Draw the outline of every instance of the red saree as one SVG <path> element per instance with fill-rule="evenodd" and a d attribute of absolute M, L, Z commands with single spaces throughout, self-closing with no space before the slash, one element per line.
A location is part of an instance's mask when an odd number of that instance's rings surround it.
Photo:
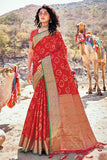
<path fill-rule="evenodd" d="M 67 56 L 67 50 L 61 35 L 59 31 L 53 35 L 49 35 L 47 30 L 39 34 L 37 29 L 31 33 L 30 39 L 32 44 L 34 52 L 33 59 L 33 80 L 34 94 L 29 107 L 23 129 L 19 145 L 22 146 L 24 151 L 26 152 L 30 150 L 35 154 L 41 154 L 44 149 L 46 154 L 56 154 L 62 152 L 67 154 L 71 152 L 76 152 L 76 153 L 85 155 L 89 153 L 93 149 L 98 147 L 100 143 L 98 143 L 93 133 L 85 113 L 85 111 L 79 95 L 78 90 L 74 81 L 71 70 L 67 61 L 66 54 Z M 42 68 L 42 72 L 38 72 L 37 67 L 41 62 Z"/>

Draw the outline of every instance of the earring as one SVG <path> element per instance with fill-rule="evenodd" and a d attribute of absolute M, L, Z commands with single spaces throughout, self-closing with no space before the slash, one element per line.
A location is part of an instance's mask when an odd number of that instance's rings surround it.
<path fill-rule="evenodd" d="M 52 20 L 50 18 L 49 23 L 52 23 Z"/>

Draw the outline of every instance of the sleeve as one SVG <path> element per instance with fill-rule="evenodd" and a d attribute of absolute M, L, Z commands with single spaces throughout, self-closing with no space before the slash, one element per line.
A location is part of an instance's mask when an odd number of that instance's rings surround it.
<path fill-rule="evenodd" d="M 30 35 L 30 39 L 28 40 L 33 41 L 33 30 Z"/>
<path fill-rule="evenodd" d="M 38 32 L 38 30 L 36 29 L 32 31 L 30 35 L 29 41 L 30 41 L 29 45 L 30 47 L 28 48 L 32 49 L 33 47 L 33 36 L 35 36 Z"/>
<path fill-rule="evenodd" d="M 32 49 L 33 47 L 33 39 L 34 31 L 32 31 L 30 35 L 29 42 L 29 49 Z"/>

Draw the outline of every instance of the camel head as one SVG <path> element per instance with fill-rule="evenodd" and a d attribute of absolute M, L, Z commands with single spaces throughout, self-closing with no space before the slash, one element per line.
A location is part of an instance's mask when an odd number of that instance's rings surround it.
<path fill-rule="evenodd" d="M 77 29 L 80 33 L 84 33 L 85 27 L 84 23 L 80 22 L 81 23 L 77 24 Z"/>
<path fill-rule="evenodd" d="M 77 31 L 76 38 L 76 42 L 80 43 L 84 43 L 86 41 L 85 32 L 85 27 L 84 23 L 80 22 L 81 23 L 77 24 Z"/>

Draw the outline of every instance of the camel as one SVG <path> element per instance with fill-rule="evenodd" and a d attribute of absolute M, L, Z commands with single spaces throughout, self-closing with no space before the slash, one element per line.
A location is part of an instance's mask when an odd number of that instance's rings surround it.
<path fill-rule="evenodd" d="M 7 64 L 2 68 L 0 68 L 0 110 L 1 112 L 1 108 L 8 104 L 8 105 L 11 109 L 12 107 L 11 103 L 12 103 L 13 103 L 12 98 L 13 94 L 12 96 L 13 90 L 12 92 L 13 88 L 14 80 L 16 72 L 16 65 L 13 65 L 11 68 L 11 66 Z M 15 91 L 17 94 L 16 90 Z M 11 101 L 10 103 L 10 99 Z M 16 86 L 16 83 L 15 84 Z"/>
<path fill-rule="evenodd" d="M 99 48 L 95 49 L 97 48 L 93 48 L 93 46 L 95 47 L 96 44 L 95 40 L 93 41 L 93 38 L 96 38 L 90 35 L 92 33 L 88 32 L 86 35 L 85 30 L 85 26 L 81 21 L 78 25 L 77 23 L 77 30 L 76 39 L 76 43 L 79 44 L 79 48 L 81 53 L 81 55 L 83 62 L 84 66 L 86 67 L 89 81 L 89 88 L 87 93 L 90 94 L 92 94 L 92 91 L 95 91 L 97 86 L 97 93 L 98 95 L 102 95 L 101 89 L 100 89 L 98 81 L 98 74 L 99 66 L 101 65 L 102 74 L 103 84 L 103 91 L 106 91 L 105 80 L 105 75 L 106 59 L 106 53 L 102 45 L 102 43 L 98 44 L 99 46 L 100 44 Z M 94 74 L 95 84 L 93 90 L 92 87 L 92 76 L 90 70 L 90 63 L 92 63 L 94 67 Z M 88 39 L 86 38 L 91 38 L 91 42 L 92 40 L 93 42 L 94 43 L 90 45 L 89 41 L 87 41 Z M 86 36 L 88 35 L 91 37 Z M 99 39 L 98 36 L 97 39 Z"/>

